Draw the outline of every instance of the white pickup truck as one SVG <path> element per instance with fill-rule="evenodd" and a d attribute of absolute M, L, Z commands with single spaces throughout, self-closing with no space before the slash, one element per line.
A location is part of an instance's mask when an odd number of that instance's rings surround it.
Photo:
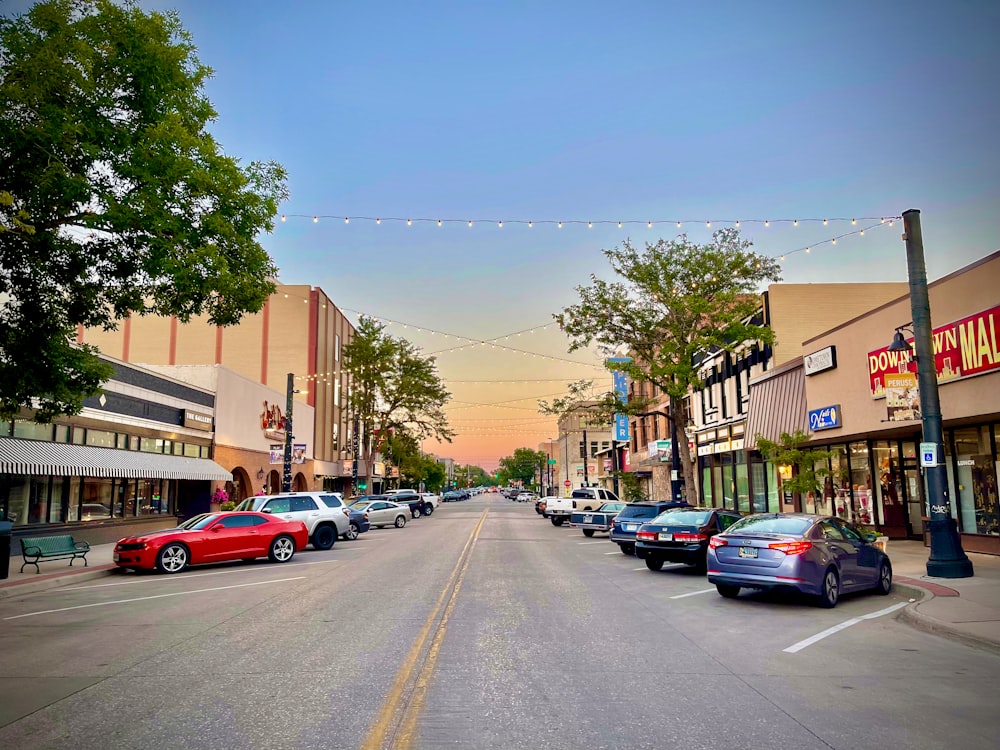
<path fill-rule="evenodd" d="M 618 502 L 619 498 L 612 491 L 601 488 L 590 487 L 574 489 L 569 498 L 561 497 L 552 497 L 546 498 L 547 503 L 544 515 L 556 526 L 560 526 L 567 522 L 574 511 L 581 510 L 595 510 L 606 502 Z"/>

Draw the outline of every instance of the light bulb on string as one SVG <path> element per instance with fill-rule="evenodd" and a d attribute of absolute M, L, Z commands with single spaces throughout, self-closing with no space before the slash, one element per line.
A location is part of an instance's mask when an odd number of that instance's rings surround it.
<path fill-rule="evenodd" d="M 857 221 L 856 218 L 852 218 L 851 223 L 852 225 L 856 225 Z"/>
<path fill-rule="evenodd" d="M 559 221 L 557 225 L 560 230 L 563 226 L 563 222 L 561 221 Z"/>
<path fill-rule="evenodd" d="M 407 221 L 406 219 L 407 226 L 412 226 L 412 220 L 408 218 Z"/>
<path fill-rule="evenodd" d="M 793 227 L 797 227 L 798 225 L 798 221 L 799 220 L 795 219 L 793 221 Z"/>
<path fill-rule="evenodd" d="M 811 248 L 806 246 L 805 251 L 808 255 L 811 251 Z"/>
<path fill-rule="evenodd" d="M 527 226 L 530 228 L 534 227 L 533 226 L 533 221 L 529 220 Z"/>
<path fill-rule="evenodd" d="M 618 228 L 621 229 L 622 227 L 622 223 L 623 222 L 619 221 L 617 223 Z"/>
<path fill-rule="evenodd" d="M 284 214 L 281 215 L 281 220 L 282 222 L 286 222 L 287 220 L 287 216 Z"/>
<path fill-rule="evenodd" d="M 764 224 L 765 228 L 767 228 L 771 225 L 770 224 L 769 220 L 765 220 Z"/>
<path fill-rule="evenodd" d="M 825 218 L 824 217 L 822 224 L 823 222 L 823 226 L 827 226 L 828 224 L 828 220 Z"/>
<path fill-rule="evenodd" d="M 836 238 L 833 238 L 831 241 L 832 246 L 833 245 L 836 245 Z"/>
<path fill-rule="evenodd" d="M 473 225 L 473 223 L 470 219 L 468 222 L 468 226 L 471 228 Z"/>
<path fill-rule="evenodd" d="M 678 229 L 681 228 L 682 224 L 682 222 L 677 220 L 676 225 Z"/>
<path fill-rule="evenodd" d="M 588 228 L 592 229 L 593 227 L 593 226 L 592 222 L 588 221 Z"/>
<path fill-rule="evenodd" d="M 442 226 L 442 222 L 439 218 L 437 221 L 437 226 L 440 227 Z"/>
<path fill-rule="evenodd" d="M 705 223 L 707 228 L 710 228 L 711 226 L 711 221 L 708 220 L 707 219 Z"/>
<path fill-rule="evenodd" d="M 313 222 L 316 223 L 318 223 L 318 216 L 314 216 L 313 218 Z"/>
<path fill-rule="evenodd" d="M 349 224 L 350 222 L 350 218 L 345 216 L 344 221 L 345 224 Z"/>
<path fill-rule="evenodd" d="M 503 222 L 504 221 L 500 220 L 498 222 L 498 228 L 502 228 L 503 226 Z"/>
<path fill-rule="evenodd" d="M 735 223 L 735 228 L 740 228 L 740 222 L 738 219 Z"/>
<path fill-rule="evenodd" d="M 652 221 L 647 221 L 647 228 L 649 228 L 651 229 L 653 225 Z"/>
<path fill-rule="evenodd" d="M 864 236 L 865 232 L 865 230 L 863 229 L 859 231 L 860 236 Z"/>
<path fill-rule="evenodd" d="M 891 227 L 893 226 L 894 222 L 893 220 L 889 220 L 888 224 L 890 228 Z"/>
<path fill-rule="evenodd" d="M 375 222 L 378 226 L 381 222 L 381 220 L 380 218 L 376 218 Z"/>

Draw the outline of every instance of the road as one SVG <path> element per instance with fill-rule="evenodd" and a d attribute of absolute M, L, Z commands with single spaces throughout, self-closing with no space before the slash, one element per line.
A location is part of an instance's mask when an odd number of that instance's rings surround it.
<path fill-rule="evenodd" d="M 288 564 L 237 564 L 195 568 L 175 576 L 125 574 L 0 601 L 0 746 L 43 748 L 395 748 L 537 749 L 778 747 L 813 748 L 993 748 L 1000 729 L 996 700 L 1000 679 L 1000 658 L 906 627 L 891 613 L 859 620 L 907 601 L 898 595 L 845 597 L 834 611 L 785 597 L 745 593 L 737 601 L 723 600 L 695 572 L 671 566 L 656 574 L 599 535 L 589 540 L 575 529 L 553 527 L 530 506 L 483 494 L 396 529 L 373 530 L 354 542 L 339 541 L 330 552 L 303 551 Z M 813 636 L 853 619 L 852 625 L 813 642 Z"/>

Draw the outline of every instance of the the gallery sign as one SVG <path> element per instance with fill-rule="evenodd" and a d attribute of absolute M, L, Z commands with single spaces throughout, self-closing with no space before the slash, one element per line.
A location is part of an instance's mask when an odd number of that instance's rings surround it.
<path fill-rule="evenodd" d="M 1000 305 L 932 330 L 935 367 L 938 381 L 942 384 L 952 381 L 1000 371 Z M 868 353 L 868 363 L 871 396 L 875 399 L 886 397 L 886 375 L 915 371 L 912 351 L 892 352 L 885 347 Z M 912 345 L 912 337 L 907 340 Z"/>

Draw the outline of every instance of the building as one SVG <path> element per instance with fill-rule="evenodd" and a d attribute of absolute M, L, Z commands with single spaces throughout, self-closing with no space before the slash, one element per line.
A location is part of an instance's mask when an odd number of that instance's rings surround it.
<path fill-rule="evenodd" d="M 576 408 L 558 419 L 558 439 L 547 449 L 557 462 L 553 467 L 554 481 L 557 487 L 561 481 L 567 497 L 572 488 L 590 486 L 611 486 L 614 469 L 610 458 L 603 458 L 600 453 L 609 451 L 611 444 L 611 425 L 590 415 L 589 410 L 598 402 L 583 402 Z"/>
<path fill-rule="evenodd" d="M 312 407 L 314 416 L 312 452 L 314 476 L 308 478 L 309 489 L 320 488 L 342 490 L 351 485 L 354 453 L 353 430 L 347 407 L 348 377 L 341 369 L 341 347 L 352 339 L 354 327 L 321 289 L 303 285 L 277 285 L 276 292 L 269 297 L 260 313 L 245 316 L 238 325 L 225 328 L 210 325 L 204 316 L 183 324 L 175 317 L 133 316 L 122 322 L 117 330 L 78 329 L 77 342 L 95 345 L 103 352 L 127 362 L 155 365 L 219 365 L 284 394 L 288 389 L 288 375 L 292 373 L 296 402 Z M 284 398 L 278 400 L 283 410 Z"/>

